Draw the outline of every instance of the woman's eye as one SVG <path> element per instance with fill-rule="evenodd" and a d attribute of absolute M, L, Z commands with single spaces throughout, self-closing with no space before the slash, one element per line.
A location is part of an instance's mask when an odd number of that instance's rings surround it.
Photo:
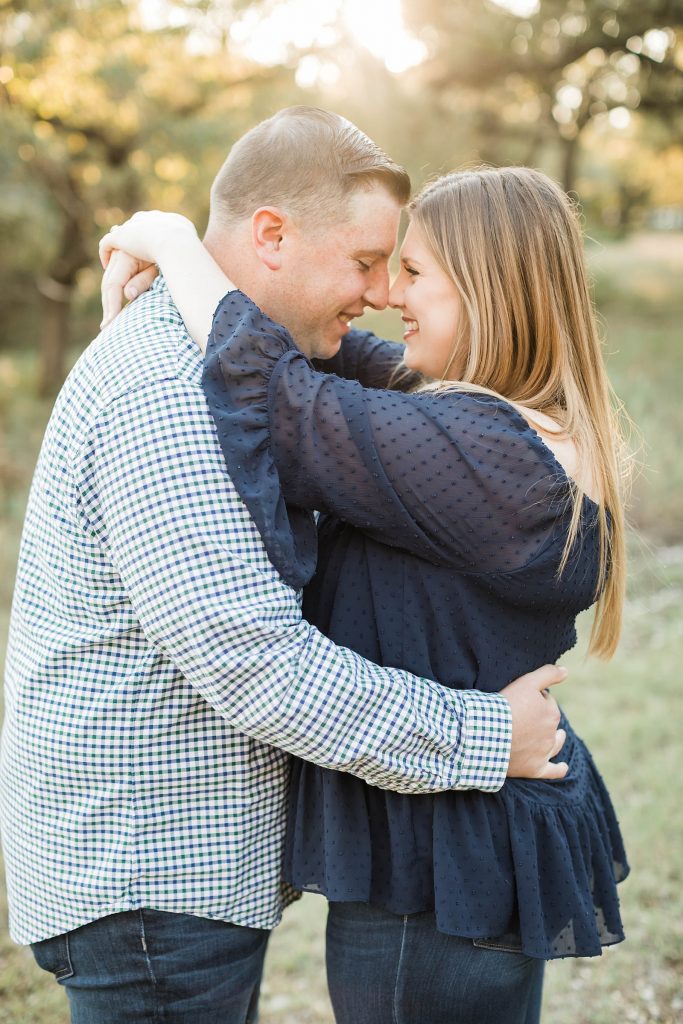
<path fill-rule="evenodd" d="M 413 268 L 409 266 L 405 265 L 405 269 L 408 274 L 412 277 L 414 277 L 418 276 L 418 271 Z"/>

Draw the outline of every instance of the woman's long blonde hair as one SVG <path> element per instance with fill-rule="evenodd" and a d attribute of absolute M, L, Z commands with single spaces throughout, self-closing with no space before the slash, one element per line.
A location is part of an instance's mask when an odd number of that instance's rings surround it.
<path fill-rule="evenodd" d="M 529 168 L 483 168 L 449 174 L 426 186 L 410 205 L 411 218 L 438 261 L 460 292 L 463 310 L 451 359 L 467 357 L 460 381 L 446 386 L 489 392 L 553 418 L 575 445 L 583 480 L 592 480 L 597 493 L 600 547 L 596 613 L 588 651 L 606 659 L 614 653 L 620 634 L 625 587 L 626 563 L 623 490 L 626 464 L 619 413 L 607 376 L 585 267 L 582 234 L 577 213 L 568 196 L 547 176 Z M 578 483 L 572 495 L 572 517 L 559 571 L 563 572 L 580 528 L 584 492 Z"/>

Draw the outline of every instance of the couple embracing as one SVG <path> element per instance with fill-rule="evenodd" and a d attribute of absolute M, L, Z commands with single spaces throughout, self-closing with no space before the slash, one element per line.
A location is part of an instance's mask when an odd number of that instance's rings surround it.
<path fill-rule="evenodd" d="M 575 643 L 575 615 L 596 603 L 591 649 L 608 657 L 618 642 L 625 570 L 618 438 L 586 280 L 577 216 L 566 196 L 539 171 L 507 168 L 448 174 L 413 198 L 397 277 L 389 288 L 388 265 L 411 186 L 406 173 L 350 122 L 329 112 L 296 106 L 258 125 L 235 145 L 213 184 L 209 225 L 202 243 L 188 222 L 172 215 L 140 214 L 102 240 L 106 328 L 84 353 L 62 389 L 45 436 L 28 505 L 11 620 L 2 757 L 2 824 L 13 936 L 66 988 L 74 1024 L 150 1021 L 237 1024 L 255 1021 L 267 937 L 298 890 L 319 892 L 328 898 L 327 971 L 335 1018 L 342 1024 L 533 1024 L 540 1019 L 543 966 L 548 958 L 594 955 L 623 938 L 615 886 L 628 871 L 614 810 L 594 763 L 547 689 L 567 675 L 552 664 Z M 405 348 L 350 328 L 352 318 L 389 303 L 405 321 Z M 140 296 L 118 317 L 122 289 Z"/>

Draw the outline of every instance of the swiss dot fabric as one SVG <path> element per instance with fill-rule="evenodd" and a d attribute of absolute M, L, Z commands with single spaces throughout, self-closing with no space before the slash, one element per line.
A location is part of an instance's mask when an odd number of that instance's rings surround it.
<path fill-rule="evenodd" d="M 288 335 L 239 292 L 229 293 L 217 310 L 202 380 L 230 474 L 260 527 L 271 559 L 293 587 L 305 583 L 304 615 L 335 641 L 385 665 L 403 666 L 453 687 L 495 692 L 524 672 L 557 659 L 576 642 L 575 616 L 594 601 L 599 542 L 594 504 L 585 499 L 579 538 L 562 579 L 556 578 L 569 520 L 570 480 L 541 439 L 511 405 L 488 396 L 457 393 L 406 393 L 376 388 L 388 383 L 398 359 L 398 348 L 359 331 L 347 335 L 329 373 L 317 372 Z M 526 955 L 543 958 L 598 954 L 603 946 L 623 939 L 615 884 L 629 871 L 616 819 L 608 794 L 586 748 L 562 716 L 568 738 L 560 757 L 569 762 L 569 774 L 558 783 L 509 779 L 498 793 L 456 792 L 407 798 L 301 761 L 294 765 L 285 877 L 299 888 L 321 892 L 334 901 L 367 901 L 399 914 L 433 910 L 441 932 L 479 938 L 516 934 Z M 322 511 L 318 532 L 317 556 L 311 509 Z"/>

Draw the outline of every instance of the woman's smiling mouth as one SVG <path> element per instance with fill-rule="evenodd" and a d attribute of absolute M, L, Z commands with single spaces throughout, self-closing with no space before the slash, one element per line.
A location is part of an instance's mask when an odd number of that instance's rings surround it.
<path fill-rule="evenodd" d="M 404 341 L 419 330 L 419 326 L 417 321 L 406 317 L 401 317 L 405 325 L 404 336 Z"/>

